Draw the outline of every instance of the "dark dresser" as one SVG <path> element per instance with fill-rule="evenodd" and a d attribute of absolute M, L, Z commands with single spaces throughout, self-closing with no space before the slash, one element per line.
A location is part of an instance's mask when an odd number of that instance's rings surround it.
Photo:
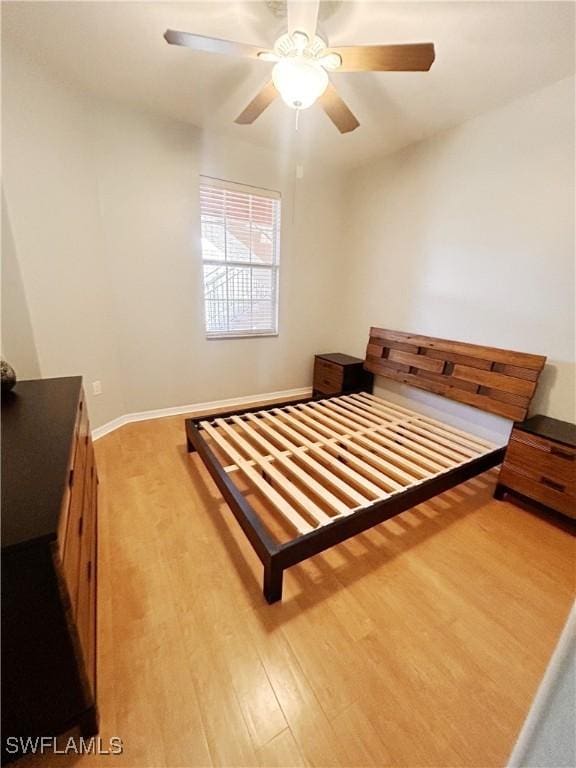
<path fill-rule="evenodd" d="M 366 391 L 371 392 L 373 384 L 373 375 L 363 369 L 364 360 L 341 353 L 323 353 L 315 356 L 313 382 L 313 396 L 321 396 L 345 394 L 351 392 Z"/>
<path fill-rule="evenodd" d="M 77 727 L 86 738 L 98 732 L 96 665 L 97 530 L 97 476 L 81 377 L 18 382 L 14 391 L 2 396 L 2 584 L 1 588 L 2 724 L 2 763 L 18 757 L 7 737 L 54 736 Z"/>
<path fill-rule="evenodd" d="M 572 518 L 576 518 L 576 425 L 541 415 L 536 415 L 522 422 L 516 422 L 511 433 L 494 496 L 501 499 L 508 492 L 538 503 Z"/>

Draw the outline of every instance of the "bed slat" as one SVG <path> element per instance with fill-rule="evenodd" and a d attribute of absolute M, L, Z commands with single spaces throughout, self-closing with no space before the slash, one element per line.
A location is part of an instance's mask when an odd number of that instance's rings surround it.
<path fill-rule="evenodd" d="M 497 447 L 494 443 L 456 428 L 446 423 L 408 409 L 404 407 L 393 404 L 397 412 L 408 414 L 416 417 L 421 421 L 437 426 L 444 430 L 468 439 L 488 449 L 493 449 Z M 374 395 L 366 393 L 362 393 L 357 395 L 351 395 L 350 397 L 355 398 L 357 397 L 364 402 L 368 402 L 378 407 L 381 404 L 390 406 L 391 404 Z"/>
<path fill-rule="evenodd" d="M 285 468 L 293 474 L 297 474 L 299 468 L 293 463 L 289 457 L 285 457 L 270 444 L 264 446 L 268 453 L 276 459 L 276 465 L 260 456 L 257 453 L 245 439 L 222 420 L 215 420 L 228 436 L 238 444 L 262 469 L 291 499 L 302 507 L 314 518 L 316 522 L 322 524 L 332 520 L 318 505 L 297 487 L 278 469 L 278 465 Z M 256 439 L 259 437 L 249 425 L 243 423 L 242 427 L 245 433 Z M 235 423 L 241 422 L 239 417 L 232 417 Z"/>
<path fill-rule="evenodd" d="M 341 500 L 324 487 L 311 475 L 305 471 L 294 461 L 286 457 L 267 440 L 256 433 L 256 431 L 251 425 L 244 422 L 238 417 L 234 417 L 233 421 L 254 437 L 263 447 L 294 475 L 306 486 L 323 499 L 333 510 L 339 514 L 346 514 L 351 510 Z M 261 430 L 274 437 L 274 430 L 257 418 L 249 414 L 246 418 Z M 332 519 L 324 514 L 324 522 L 328 522 Z"/>
<path fill-rule="evenodd" d="M 428 457 L 410 448 L 404 444 L 393 440 L 386 436 L 381 430 L 370 434 L 369 438 L 379 445 L 392 449 L 394 455 L 405 456 L 413 460 L 414 462 L 428 470 L 433 474 L 443 471 L 446 466 L 432 460 Z"/>
<path fill-rule="evenodd" d="M 336 473 L 340 472 L 345 475 L 347 473 L 340 466 L 334 467 L 333 457 L 320 446 L 304 437 L 287 425 L 283 424 L 282 420 L 276 419 L 275 423 L 279 429 L 289 435 L 290 439 L 302 442 L 308 449 L 312 463 L 307 462 L 307 464 L 314 473 L 337 489 L 342 493 L 353 500 L 355 504 L 364 505 L 369 501 L 370 497 L 359 493 L 357 489 L 346 482 Z M 287 419 L 292 420 L 287 414 L 283 414 Z M 305 461 L 304 456 L 306 454 L 301 454 L 302 461 Z"/>
<path fill-rule="evenodd" d="M 413 440 L 405 435 L 387 428 L 382 428 L 379 432 L 393 440 L 397 441 L 406 446 L 440 464 L 446 468 L 453 468 L 458 462 L 451 459 L 444 455 L 431 450 L 421 443 Z"/>
<path fill-rule="evenodd" d="M 314 530 L 312 526 L 273 488 L 263 479 L 253 467 L 249 465 L 237 451 L 208 422 L 202 422 L 201 427 L 241 470 L 249 480 L 269 501 L 277 511 L 296 528 L 299 533 L 304 534 Z"/>
<path fill-rule="evenodd" d="M 441 446 L 445 446 L 464 456 L 472 457 L 478 453 L 477 449 L 473 451 L 470 447 L 462 445 L 457 439 L 451 439 L 432 432 L 429 426 L 424 423 L 419 424 L 415 419 L 405 426 L 410 432 L 414 432 L 434 441 Z"/>
<path fill-rule="evenodd" d="M 374 465 L 385 479 L 385 483 L 390 483 L 395 490 L 400 490 L 407 485 L 417 482 L 418 478 L 409 475 L 399 468 L 391 464 L 355 442 L 350 438 L 344 438 L 339 442 L 345 446 L 353 453 L 366 461 L 366 463 Z M 400 480 L 404 480 L 403 484 Z"/>
<path fill-rule="evenodd" d="M 457 463 L 466 460 L 466 456 L 450 448 L 435 442 L 423 436 L 417 432 L 412 431 L 401 425 L 393 428 L 394 432 L 399 433 L 409 438 L 413 442 L 426 447 L 434 451 L 437 456 L 440 455 L 452 459 Z"/>
<path fill-rule="evenodd" d="M 329 470 L 330 482 L 333 482 L 332 478 L 336 475 L 340 475 L 339 482 L 339 486 L 340 490 L 352 490 L 360 488 L 365 495 L 367 491 L 368 499 L 373 499 L 385 498 L 388 494 L 379 487 L 347 465 L 338 461 L 339 456 L 342 452 L 335 447 L 333 443 L 328 442 L 321 448 L 316 446 L 305 438 L 304 439 L 309 448 L 309 453 L 323 458 L 329 464 Z M 289 419 L 296 429 L 298 430 L 299 424 L 297 419 L 284 413 L 285 418 Z M 361 503 L 366 504 L 366 497 Z M 338 440 L 343 436 L 339 435 Z"/>
<path fill-rule="evenodd" d="M 422 477 L 429 476 L 431 472 L 403 457 L 398 450 L 394 452 L 387 449 L 373 440 L 373 432 L 368 435 L 354 435 L 350 438 L 353 442 L 363 446 L 380 457 L 394 462 L 414 477 Z"/>

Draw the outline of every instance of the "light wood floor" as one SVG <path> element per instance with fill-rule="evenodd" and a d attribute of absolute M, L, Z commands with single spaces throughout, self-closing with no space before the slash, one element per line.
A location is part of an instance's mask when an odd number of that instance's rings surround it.
<path fill-rule="evenodd" d="M 198 458 L 186 455 L 182 417 L 129 425 L 95 443 L 100 477 L 99 646 L 99 689 L 102 737 L 121 736 L 126 747 L 122 757 L 49 758 L 33 764 L 145 768 L 208 766 L 504 766 L 568 613 L 574 590 L 574 547 L 570 535 L 545 518 L 491 498 L 496 472 L 490 472 L 286 572 L 284 601 L 269 607 L 261 595 L 261 566 Z"/>

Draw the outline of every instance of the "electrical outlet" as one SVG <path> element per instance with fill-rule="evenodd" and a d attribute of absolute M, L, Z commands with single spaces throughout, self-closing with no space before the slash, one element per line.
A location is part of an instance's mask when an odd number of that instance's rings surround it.
<path fill-rule="evenodd" d="M 300 164 L 296 164 L 296 178 L 301 180 L 304 176 L 304 166 Z"/>
<path fill-rule="evenodd" d="M 97 380 L 97 381 L 92 382 L 92 391 L 95 396 L 102 394 L 102 388 L 101 381 Z"/>

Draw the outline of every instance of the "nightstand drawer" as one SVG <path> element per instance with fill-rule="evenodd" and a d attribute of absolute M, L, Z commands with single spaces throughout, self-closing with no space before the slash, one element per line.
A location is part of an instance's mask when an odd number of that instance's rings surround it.
<path fill-rule="evenodd" d="M 576 518 L 576 497 L 573 492 L 571 493 L 561 484 L 543 476 L 538 480 L 524 473 L 523 468 L 507 464 L 502 467 L 499 483 L 511 490 L 520 493 L 572 518 Z"/>
<path fill-rule="evenodd" d="M 337 364 L 320 358 L 315 358 L 315 374 L 321 375 L 334 376 L 338 377 L 342 380 L 343 374 L 343 366 Z"/>
<path fill-rule="evenodd" d="M 335 394 L 341 392 L 343 387 L 344 372 L 342 367 L 330 362 L 318 358 L 315 360 L 314 373 L 313 388 L 325 394 Z"/>
<path fill-rule="evenodd" d="M 542 451 L 548 452 L 565 460 L 574 462 L 574 466 L 576 466 L 576 448 L 553 441 L 539 435 L 523 431 L 517 428 L 513 428 L 511 435 L 510 440 L 527 445 Z"/>
<path fill-rule="evenodd" d="M 313 387 L 315 391 L 328 395 L 337 394 L 341 394 L 342 390 L 342 384 L 341 380 L 339 381 L 332 377 L 315 377 Z"/>
<path fill-rule="evenodd" d="M 538 443 L 532 441 L 533 436 L 522 433 L 517 434 L 513 433 L 506 453 L 505 464 L 510 463 L 523 468 L 526 473 L 538 479 L 543 475 L 562 484 L 570 485 L 574 491 L 576 485 L 576 452 L 569 447 L 559 446 L 539 438 L 534 438 Z"/>

